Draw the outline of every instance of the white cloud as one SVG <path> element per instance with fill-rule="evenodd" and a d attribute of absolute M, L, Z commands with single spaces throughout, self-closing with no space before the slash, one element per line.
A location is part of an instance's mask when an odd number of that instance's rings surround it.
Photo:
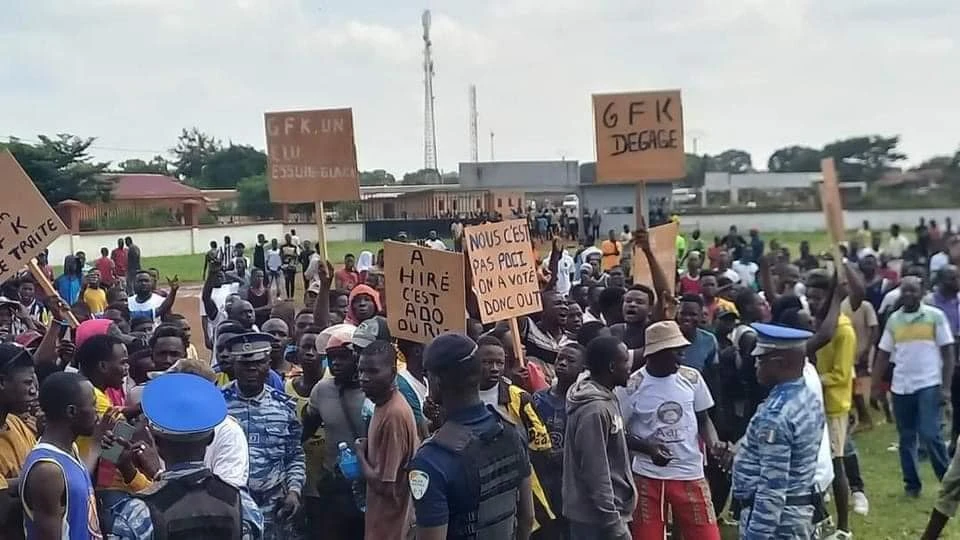
<path fill-rule="evenodd" d="M 436 62 L 437 124 L 441 167 L 451 169 L 467 157 L 467 87 L 478 84 L 481 157 L 489 156 L 489 131 L 496 131 L 496 154 L 499 159 L 593 159 L 591 92 L 682 87 L 688 134 L 697 134 L 701 151 L 718 152 L 730 147 L 746 148 L 761 166 L 774 149 L 791 143 L 821 145 L 836 138 L 865 133 L 900 133 L 913 162 L 956 149 L 960 110 L 953 106 L 955 89 L 960 87 L 960 56 L 954 30 L 960 25 L 960 4 L 949 0 L 919 0 L 906 4 L 890 0 L 767 0 L 640 2 L 625 0 L 491 0 L 434 0 L 432 32 Z M 293 0 L 34 0 L 16 4 L 0 22 L 0 99 L 4 104 L 2 135 L 32 136 L 62 131 L 100 137 L 99 147 L 164 151 L 173 144 L 180 128 L 195 125 L 221 138 L 263 147 L 262 113 L 267 110 L 353 106 L 362 168 L 385 168 L 399 174 L 422 166 L 423 113 L 420 8 L 383 0 L 348 3 Z M 98 149 L 99 158 L 117 160 L 130 153 Z"/>

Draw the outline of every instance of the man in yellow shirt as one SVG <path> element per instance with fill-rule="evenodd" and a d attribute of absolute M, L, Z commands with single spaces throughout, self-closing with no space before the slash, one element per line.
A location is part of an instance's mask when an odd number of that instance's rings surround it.
<path fill-rule="evenodd" d="M 616 266 L 620 263 L 622 248 L 622 244 L 617 241 L 615 231 L 611 228 L 608 233 L 608 239 L 602 242 L 601 247 L 602 258 L 601 261 L 601 270 L 605 272 Z"/>
<path fill-rule="evenodd" d="M 80 295 L 80 299 L 88 308 L 93 316 L 97 316 L 103 313 L 106 309 L 108 305 L 106 290 L 102 285 L 101 280 L 101 276 L 99 270 L 94 269 L 87 272 Z"/>
<path fill-rule="evenodd" d="M 811 312 L 815 317 L 819 330 L 811 341 L 819 338 L 823 343 L 820 347 L 808 344 L 808 350 L 815 348 L 816 366 L 823 386 L 824 402 L 831 453 L 834 469 L 833 491 L 836 498 L 838 533 L 849 533 L 848 512 L 849 487 L 845 471 L 843 458 L 851 407 L 857 348 L 857 338 L 851 320 L 841 313 L 841 294 L 838 287 L 824 272 L 816 271 L 807 276 L 806 293 Z"/>
<path fill-rule="evenodd" d="M 9 531 L 19 526 L 21 506 L 17 496 L 21 468 L 36 442 L 35 435 L 13 411 L 29 398 L 37 399 L 37 385 L 32 357 L 26 349 L 12 344 L 0 344 L 0 530 Z"/>
<path fill-rule="evenodd" d="M 123 402 L 112 402 L 106 393 L 106 388 L 122 388 L 126 371 L 127 355 L 126 349 L 121 340 L 113 335 L 95 335 L 86 339 L 77 349 L 75 355 L 80 373 L 90 381 L 94 388 L 96 414 L 102 418 L 109 411 L 123 406 Z M 90 437 L 81 437 L 76 440 L 80 455 L 93 473 L 95 489 L 115 490 L 119 492 L 133 493 L 142 490 L 150 484 L 149 479 L 138 471 L 131 478 L 125 478 L 113 463 L 93 457 L 100 453 L 92 449 L 93 442 Z M 114 500 L 105 495 L 103 500 L 108 504 L 120 500 L 119 494 Z"/>

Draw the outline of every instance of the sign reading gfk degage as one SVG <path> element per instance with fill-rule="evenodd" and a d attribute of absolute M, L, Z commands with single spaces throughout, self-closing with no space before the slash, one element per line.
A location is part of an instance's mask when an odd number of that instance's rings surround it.
<path fill-rule="evenodd" d="M 466 322 L 463 254 L 432 249 L 411 244 L 384 241 L 385 285 L 388 323 L 391 333 L 395 337 L 421 343 L 427 343 L 440 334 L 447 331 L 466 332 Z"/>
<path fill-rule="evenodd" d="M 268 176 L 271 201 L 275 203 L 299 203 L 321 201 L 351 201 L 360 199 L 352 112 L 351 108 L 323 110 L 265 113 L 265 118 L 268 159 Z"/>
<path fill-rule="evenodd" d="M 681 94 L 679 90 L 615 94 L 593 94 L 596 134 L 597 170 L 597 183 L 637 183 L 680 179 L 686 175 Z"/>
<path fill-rule="evenodd" d="M 511 220 L 497 223 L 466 227 L 464 231 L 464 244 L 468 254 L 472 277 L 472 289 L 477 297 L 482 323 L 489 323 L 538 312 L 542 310 L 539 284 L 527 220 Z"/>
<path fill-rule="evenodd" d="M 4 190 L 4 196 L 0 198 L 0 283 L 12 277 L 30 261 L 61 235 L 67 232 L 67 228 L 46 201 L 9 151 L 1 151 L 0 156 L 0 183 Z"/>

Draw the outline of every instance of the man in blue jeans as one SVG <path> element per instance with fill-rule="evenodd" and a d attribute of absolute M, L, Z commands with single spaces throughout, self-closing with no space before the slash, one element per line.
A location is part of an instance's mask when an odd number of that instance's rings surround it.
<path fill-rule="evenodd" d="M 896 364 L 891 385 L 894 412 L 899 438 L 899 451 L 905 490 L 908 496 L 917 497 L 922 487 L 917 471 L 917 441 L 918 437 L 928 451 L 932 467 L 938 479 L 942 479 L 947 469 L 949 461 L 940 428 L 942 404 L 950 401 L 950 386 L 954 364 L 953 335 L 946 317 L 941 309 L 921 303 L 922 289 L 920 278 L 907 275 L 900 285 L 902 307 L 889 317 L 879 344 L 873 375 L 874 390 L 879 390 L 881 376 L 891 361 Z"/>

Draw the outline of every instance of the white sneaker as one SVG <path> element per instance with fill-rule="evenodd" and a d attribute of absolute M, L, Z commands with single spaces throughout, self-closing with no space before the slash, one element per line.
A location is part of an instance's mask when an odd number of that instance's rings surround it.
<path fill-rule="evenodd" d="M 867 516 L 869 512 L 869 502 L 865 494 L 860 491 L 852 492 L 852 504 L 853 512 L 863 516 Z"/>
<path fill-rule="evenodd" d="M 823 540 L 852 540 L 853 536 L 852 532 L 849 532 L 837 530 L 832 534 Z"/>

